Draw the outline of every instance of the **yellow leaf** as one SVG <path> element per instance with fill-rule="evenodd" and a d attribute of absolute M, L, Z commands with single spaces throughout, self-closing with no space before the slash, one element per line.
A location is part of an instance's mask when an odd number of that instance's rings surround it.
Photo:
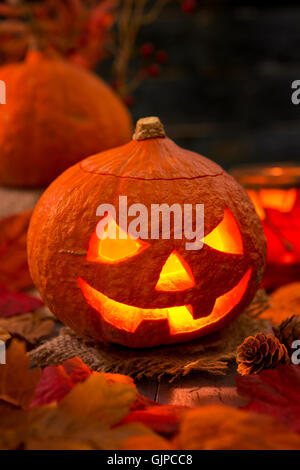
<path fill-rule="evenodd" d="M 4 342 L 5 344 L 7 340 L 11 338 L 11 337 L 10 333 L 6 331 L 6 330 L 0 327 L 0 340 Z"/>
<path fill-rule="evenodd" d="M 111 426 L 119 422 L 129 411 L 129 407 L 136 399 L 137 392 L 134 384 L 119 383 L 114 383 L 110 385 L 107 380 L 105 374 L 92 374 L 85 382 L 77 384 L 65 398 L 60 402 L 58 407 L 60 411 L 66 412 L 79 419 L 91 419 L 96 420 L 103 425 L 107 426 Z"/>
<path fill-rule="evenodd" d="M 128 413 L 130 406 L 136 399 L 137 392 L 133 381 L 124 376 L 109 374 L 95 373 L 83 382 L 76 385 L 62 401 L 24 410 L 16 410 L 10 406 L 0 407 L 3 412 L 0 422 L 0 449 L 9 449 L 22 448 L 30 450 L 72 450 L 76 449 L 85 450 L 93 449 L 100 450 L 143 449 L 172 449 L 171 444 L 141 423 L 132 423 L 116 426 Z"/>
<path fill-rule="evenodd" d="M 76 448 L 81 449 L 89 448 L 98 449 L 104 449 L 103 445 L 111 445 L 113 449 L 118 447 L 122 432 L 121 426 L 110 431 L 111 426 L 117 424 L 129 412 L 129 408 L 136 398 L 136 389 L 133 383 L 112 383 L 112 378 L 103 373 L 91 375 L 85 382 L 78 383 L 64 399 L 58 403 L 54 402 L 44 406 L 32 408 L 29 413 L 27 427 L 23 437 L 23 447 L 27 449 L 61 449 L 64 445 L 68 449 Z M 125 425 L 124 429 L 131 429 L 130 425 Z"/>
<path fill-rule="evenodd" d="M 30 372 L 29 365 L 29 359 L 26 353 L 24 344 L 16 340 L 13 340 L 10 345 L 6 353 L 6 364 L 0 365 L 0 399 L 17 407 L 25 408 L 30 404 L 33 399 L 34 393 L 35 390 L 41 375 L 41 369 L 35 369 Z"/>

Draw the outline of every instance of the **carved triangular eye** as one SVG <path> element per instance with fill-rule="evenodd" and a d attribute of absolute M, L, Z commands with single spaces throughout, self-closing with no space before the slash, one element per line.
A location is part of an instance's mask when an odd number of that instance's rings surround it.
<path fill-rule="evenodd" d="M 140 253 L 140 252 L 151 245 L 139 239 L 135 239 L 121 228 L 120 228 L 112 217 L 107 216 L 107 225 L 106 225 L 103 233 L 103 237 L 99 239 L 96 232 L 91 235 L 87 255 L 87 260 L 92 262 L 113 263 L 118 263 L 130 258 Z M 109 238 L 108 233 L 113 234 L 114 238 Z"/>
<path fill-rule="evenodd" d="M 173 251 L 165 263 L 162 269 L 160 274 L 159 279 L 156 285 L 155 290 L 160 291 L 166 291 L 170 292 L 175 291 L 183 291 L 187 289 L 191 288 L 195 286 L 195 281 L 191 270 L 187 264 L 177 251 Z"/>
<path fill-rule="evenodd" d="M 243 243 L 241 235 L 240 230 L 234 216 L 230 210 L 227 207 L 224 212 L 224 216 L 223 219 L 216 228 L 212 230 L 209 234 L 204 237 L 204 243 L 212 248 L 219 251 L 224 252 L 231 254 L 243 254 Z"/>

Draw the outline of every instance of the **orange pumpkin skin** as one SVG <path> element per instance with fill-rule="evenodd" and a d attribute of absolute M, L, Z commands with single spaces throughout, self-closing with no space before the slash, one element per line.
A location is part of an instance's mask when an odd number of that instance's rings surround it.
<path fill-rule="evenodd" d="M 187 341 L 220 329 L 235 317 L 251 302 L 259 285 L 263 272 L 266 248 L 262 227 L 251 202 L 243 188 L 217 164 L 198 154 L 182 149 L 165 136 L 141 140 L 133 140 L 125 145 L 90 157 L 70 168 L 54 181 L 44 193 L 33 214 L 28 235 L 28 256 L 31 275 L 44 301 L 56 316 L 79 334 L 97 340 L 118 343 L 126 346 L 139 348 Z M 109 203 L 118 207 L 119 195 L 127 195 L 129 205 L 140 202 L 150 209 L 150 204 L 205 203 L 205 230 L 204 245 L 201 250 L 187 251 L 185 245 L 186 239 L 173 239 L 145 240 L 149 245 L 139 253 L 117 262 L 112 263 L 90 258 L 98 218 L 95 209 L 102 203 Z M 194 285 L 184 290 L 162 292 L 156 289 L 162 270 L 171 253 L 177 253 L 194 277 Z M 214 232 L 230 210 L 242 241 L 242 253 L 234 254 L 216 249 L 205 243 L 210 240 L 208 235 Z M 187 305 L 193 306 L 192 314 L 181 308 Z M 180 310 L 169 308 L 179 306 Z"/>
<path fill-rule="evenodd" d="M 128 111 L 119 99 L 106 84 L 92 73 L 71 64 L 59 58 L 32 51 L 24 62 L 6 65 L 0 68 L 0 79 L 6 83 L 6 104 L 0 106 L 0 184 L 12 186 L 45 186 L 67 168 L 82 159 L 96 152 L 105 150 L 128 142 L 131 137 L 131 121 Z"/>

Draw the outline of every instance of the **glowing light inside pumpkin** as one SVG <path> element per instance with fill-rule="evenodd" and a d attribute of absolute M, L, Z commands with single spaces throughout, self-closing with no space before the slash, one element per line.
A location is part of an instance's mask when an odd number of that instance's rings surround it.
<path fill-rule="evenodd" d="M 294 187 L 289 189 L 264 189 L 257 191 L 252 190 L 248 190 L 248 194 L 251 199 L 253 203 L 257 213 L 262 221 L 266 218 L 265 209 L 274 209 L 279 211 L 283 213 L 287 213 L 291 211 L 295 204 L 297 197 L 297 191 Z"/>
<path fill-rule="evenodd" d="M 143 240 L 134 238 L 120 227 L 109 214 L 103 220 L 108 222 L 104 228 L 103 236 L 100 240 L 96 232 L 92 234 L 89 243 L 87 255 L 87 260 L 91 262 L 118 263 L 134 256 L 138 254 L 150 245 Z M 224 216 L 220 224 L 207 235 L 203 240 L 205 244 L 219 251 L 231 254 L 243 254 L 243 244 L 241 234 L 237 223 L 234 216 L 227 207 L 224 212 Z M 179 260 L 179 254 L 171 254 L 166 264 L 160 280 L 157 286 L 157 290 L 184 290 L 193 286 L 194 284 L 192 273 L 187 266 L 184 266 L 184 259 Z M 170 283 L 170 277 L 171 273 L 174 277 Z M 114 239 L 108 235 L 114 233 Z M 178 286 L 182 283 L 182 287 Z"/>
<path fill-rule="evenodd" d="M 267 243 L 267 265 L 262 283 L 263 287 L 267 289 L 294 281 L 299 280 L 300 245 L 299 241 L 300 219 L 300 190 L 296 187 L 285 188 L 276 188 L 248 189 L 247 192 L 254 205 L 256 211 L 262 222 Z"/>
<path fill-rule="evenodd" d="M 150 245 L 142 240 L 133 238 L 126 232 L 116 224 L 115 220 L 111 216 L 106 216 L 107 224 L 104 229 L 105 238 L 99 239 L 95 231 L 90 238 L 87 256 L 87 260 L 93 262 L 116 263 L 135 256 Z M 110 233 L 115 233 L 115 238 L 108 238 L 109 231 L 113 231 Z"/>
<path fill-rule="evenodd" d="M 191 332 L 195 331 L 215 322 L 226 316 L 240 301 L 245 293 L 251 276 L 251 269 L 249 269 L 235 287 L 226 293 L 216 299 L 212 312 L 206 317 L 200 318 L 195 320 L 192 315 L 193 311 L 191 305 L 181 306 L 177 306 L 159 309 L 145 309 L 120 303 L 106 296 L 92 287 L 82 279 L 78 277 L 78 282 L 81 289 L 86 300 L 90 306 L 100 313 L 103 319 L 117 328 L 133 333 L 143 321 L 167 319 L 170 331 L 173 335 Z"/>
<path fill-rule="evenodd" d="M 224 212 L 224 216 L 220 224 L 207 235 L 204 238 L 204 243 L 214 249 L 219 251 L 228 253 L 233 254 L 243 254 L 243 243 L 240 231 L 237 223 L 234 216 L 230 210 L 227 207 Z"/>
<path fill-rule="evenodd" d="M 170 292 L 175 291 L 183 291 L 187 289 L 191 288 L 195 286 L 195 281 L 191 270 L 187 264 L 177 251 L 173 251 L 165 263 L 161 271 L 159 279 L 156 285 L 155 290 L 160 291 L 166 291 Z"/>

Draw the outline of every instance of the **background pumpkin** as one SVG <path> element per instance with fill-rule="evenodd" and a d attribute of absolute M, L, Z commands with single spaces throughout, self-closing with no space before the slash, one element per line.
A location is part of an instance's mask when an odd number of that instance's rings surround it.
<path fill-rule="evenodd" d="M 6 83 L 7 91 L 6 105 L 0 106 L 0 184 L 15 186 L 45 186 L 67 168 L 88 155 L 122 144 L 130 140 L 131 130 L 131 120 L 127 110 L 120 100 L 106 84 L 94 74 L 69 63 L 58 56 L 52 56 L 36 51 L 31 51 L 24 62 L 10 64 L 0 68 L 0 79 Z"/>
<path fill-rule="evenodd" d="M 265 241 L 261 224 L 252 204 L 243 188 L 217 164 L 198 154 L 182 149 L 164 135 L 163 129 L 157 117 L 139 120 L 133 140 L 126 145 L 92 156 L 69 169 L 50 185 L 37 205 L 31 221 L 28 238 L 28 252 L 31 275 L 45 302 L 56 316 L 81 335 L 134 347 L 144 347 L 186 341 L 221 328 L 245 308 L 251 301 L 259 285 L 263 270 L 265 257 Z M 204 245 L 201 250 L 189 251 L 185 249 L 185 240 L 147 240 L 147 246 L 122 258 L 113 247 L 105 247 L 94 234 L 99 218 L 95 213 L 100 203 L 109 203 L 118 208 L 118 195 L 127 195 L 129 205 L 142 202 L 149 210 L 152 203 L 205 204 L 205 230 Z M 179 272 L 184 278 L 183 283 L 176 277 Z M 169 289 L 167 280 L 174 286 Z"/>

